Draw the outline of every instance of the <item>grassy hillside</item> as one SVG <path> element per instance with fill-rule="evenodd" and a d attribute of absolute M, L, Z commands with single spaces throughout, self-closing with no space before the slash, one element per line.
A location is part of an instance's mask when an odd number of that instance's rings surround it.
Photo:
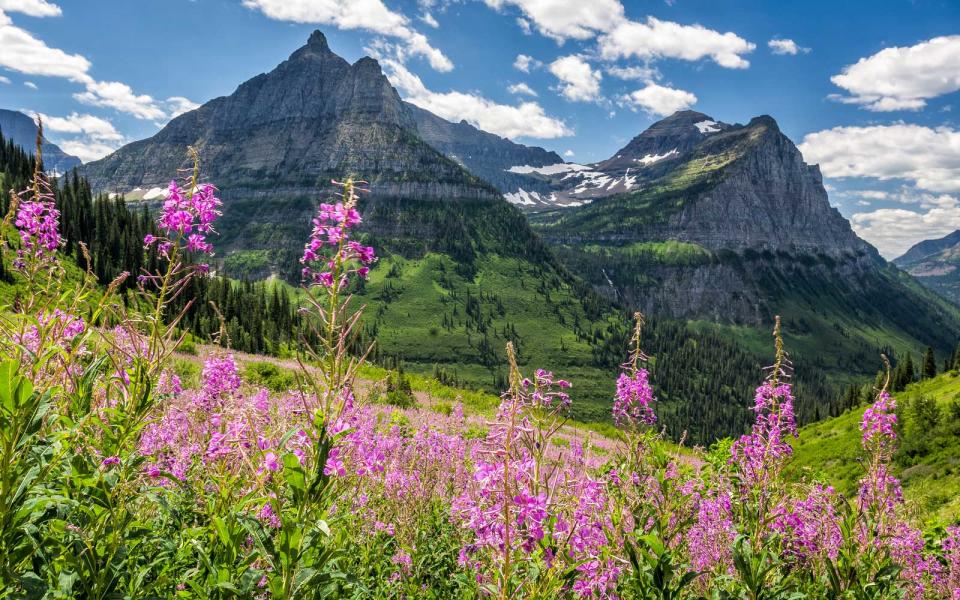
<path fill-rule="evenodd" d="M 960 519 L 960 373 L 951 371 L 937 377 L 910 385 L 905 391 L 894 395 L 898 405 L 899 449 L 895 457 L 895 475 L 901 478 L 907 500 L 913 504 L 916 510 L 932 521 L 953 522 Z M 792 468 L 794 476 L 811 475 L 829 482 L 843 493 L 853 497 L 857 492 L 857 483 L 863 472 L 859 461 L 861 454 L 859 426 L 866 406 L 862 406 L 837 417 L 804 427 L 794 444 L 795 452 Z"/>

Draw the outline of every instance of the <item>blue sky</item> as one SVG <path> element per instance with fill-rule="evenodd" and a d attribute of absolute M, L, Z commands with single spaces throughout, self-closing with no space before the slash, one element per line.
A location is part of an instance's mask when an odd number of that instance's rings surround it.
<path fill-rule="evenodd" d="M 242 81 L 273 68 L 320 27 L 334 51 L 351 61 L 372 53 L 404 97 L 454 121 L 463 118 L 487 130 L 557 151 L 573 162 L 604 160 L 650 124 L 676 109 L 693 108 L 728 123 L 745 122 L 757 114 L 771 114 L 811 161 L 821 163 L 833 202 L 863 236 L 892 258 L 912 243 L 960 229 L 960 2 L 944 0 L 873 2 L 758 2 L 705 0 L 227 0 L 0 0 L 0 106 L 47 115 L 50 138 L 85 159 L 97 158 L 124 143 L 151 135 L 176 113 L 231 91 Z"/>

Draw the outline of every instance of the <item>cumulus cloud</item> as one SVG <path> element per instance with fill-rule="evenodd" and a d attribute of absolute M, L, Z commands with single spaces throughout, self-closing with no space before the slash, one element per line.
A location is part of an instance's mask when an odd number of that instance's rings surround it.
<path fill-rule="evenodd" d="M 84 163 L 100 159 L 114 152 L 120 146 L 117 144 L 113 144 L 102 142 L 92 141 L 88 139 L 67 139 L 58 141 L 57 144 L 63 151 L 78 158 Z"/>
<path fill-rule="evenodd" d="M 646 22 L 624 21 L 598 38 L 602 57 L 613 60 L 634 57 L 644 60 L 671 58 L 692 61 L 709 58 L 722 67 L 741 69 L 749 66 L 749 62 L 740 56 L 754 51 L 756 45 L 731 32 L 722 33 L 697 25 L 684 25 L 648 17 Z"/>
<path fill-rule="evenodd" d="M 574 156 L 575 154 L 573 150 L 569 149 L 568 149 L 564 151 L 563 156 L 569 158 Z"/>
<path fill-rule="evenodd" d="M 833 83 L 846 91 L 849 95 L 831 95 L 833 99 L 846 103 L 855 104 L 872 111 L 918 110 L 924 107 L 929 99 L 960 90 L 960 68 L 957 61 L 960 56 L 960 34 L 934 38 L 909 47 L 893 47 L 885 49 L 844 68 L 840 74 L 830 77 Z"/>
<path fill-rule="evenodd" d="M 799 46 L 793 39 L 775 39 L 768 40 L 768 46 L 774 55 L 796 55 L 801 52 L 806 53 L 810 53 L 810 48 L 806 48 Z"/>
<path fill-rule="evenodd" d="M 589 63 L 580 56 L 576 55 L 569 55 L 557 59 L 549 65 L 550 72 L 560 80 L 559 91 L 567 100 L 588 102 L 597 100 L 600 96 L 600 84 L 602 77 L 601 73 L 593 69 Z"/>
<path fill-rule="evenodd" d="M 657 80 L 662 76 L 658 70 L 649 66 L 620 66 L 614 65 L 607 67 L 606 72 L 611 75 L 623 80 L 634 80 L 647 82 Z"/>
<path fill-rule="evenodd" d="M 856 213 L 851 217 L 851 223 L 856 233 L 877 247 L 884 256 L 890 259 L 900 256 L 913 245 L 921 241 L 944 236 L 960 228 L 960 206 L 956 197 L 947 195 L 942 195 L 936 198 L 936 202 L 926 206 L 926 210 L 916 211 L 903 208 L 884 208 L 873 211 Z"/>
<path fill-rule="evenodd" d="M 838 178 L 865 177 L 887 180 L 899 179 L 911 182 L 921 189 L 934 192 L 960 192 L 960 132 L 947 127 L 932 128 L 910 124 L 898 123 L 893 125 L 860 127 L 839 127 L 808 134 L 799 146 L 807 162 L 819 164 L 825 176 Z"/>
<path fill-rule="evenodd" d="M 41 114 L 45 131 L 54 135 L 47 136 L 56 142 L 59 147 L 69 154 L 75 155 L 84 162 L 101 158 L 117 149 L 126 142 L 126 137 L 116 130 L 112 123 L 105 119 L 91 115 L 74 112 L 65 117 Z M 65 138 L 56 134 L 69 134 L 76 137 Z"/>
<path fill-rule="evenodd" d="M 542 64 L 541 62 L 528 55 L 523 54 L 519 54 L 516 58 L 513 64 L 514 68 L 525 73 L 529 73 L 531 69 L 541 68 Z"/>
<path fill-rule="evenodd" d="M 313 0 L 243 0 L 242 4 L 247 8 L 260 11 L 269 18 L 281 21 L 330 25 L 346 30 L 358 29 L 402 40 L 410 54 L 423 56 L 435 70 L 446 72 L 453 69 L 453 64 L 440 50 L 433 47 L 424 35 L 414 30 L 407 16 L 389 9 L 381 0 L 324 0 L 320 2 Z"/>
<path fill-rule="evenodd" d="M 508 86 L 507 90 L 512 94 L 519 95 L 526 95 L 534 97 L 538 96 L 537 92 L 525 83 L 521 82 Z"/>
<path fill-rule="evenodd" d="M 4 76 L 0 75 L 0 84 L 10 84 L 11 82 L 12 81 L 8 78 Z"/>
<path fill-rule="evenodd" d="M 528 24 L 532 23 L 535 28 L 543 35 L 558 41 L 569 39 L 585 40 L 594 37 L 596 32 L 608 30 L 625 18 L 623 6 L 616 0 L 484 0 L 487 5 L 496 10 L 501 10 L 509 5 L 516 7 L 523 13 Z"/>
<path fill-rule="evenodd" d="M 0 66 L 23 74 L 66 78 L 72 81 L 83 83 L 91 80 L 87 73 L 91 65 L 87 59 L 80 55 L 67 53 L 59 49 L 50 47 L 27 31 L 14 25 L 10 17 L 0 10 Z M 12 0 L 6 1 L 12 4 Z"/>
<path fill-rule="evenodd" d="M 572 135 L 572 132 L 562 120 L 548 116 L 540 105 L 532 101 L 522 102 L 515 106 L 500 104 L 476 94 L 456 91 L 440 93 L 429 90 L 417 76 L 409 71 L 400 61 L 388 58 L 380 59 L 392 84 L 402 91 L 406 100 L 453 122 L 464 120 L 481 129 L 509 138 L 525 137 L 549 139 Z"/>
<path fill-rule="evenodd" d="M 688 108 L 697 102 L 697 97 L 692 93 L 682 90 L 663 86 L 650 82 L 646 87 L 639 89 L 621 97 L 619 101 L 619 105 L 628 107 L 632 110 L 641 109 L 651 114 L 662 116 L 667 116 L 677 111 Z"/>
<path fill-rule="evenodd" d="M 17 12 L 34 17 L 53 17 L 62 15 L 60 7 L 45 0 L 0 0 L 0 11 L 13 12 Z"/>
<path fill-rule="evenodd" d="M 587 40 L 598 37 L 600 54 L 607 60 L 635 57 L 645 60 L 660 58 L 673 58 L 692 61 L 708 57 L 721 66 L 729 68 L 745 68 L 750 64 L 740 56 L 755 50 L 755 45 L 731 32 L 721 33 L 699 25 L 684 25 L 650 17 L 644 22 L 627 19 L 621 0 L 483 0 L 490 8 L 500 11 L 511 5 L 523 13 L 524 28 L 532 27 L 545 36 L 562 43 L 568 39 Z"/>
<path fill-rule="evenodd" d="M 23 85 L 28 88 L 33 90 L 37 90 L 39 88 L 38 87 L 34 82 L 30 81 L 24 81 Z"/>
<path fill-rule="evenodd" d="M 59 117 L 44 114 L 40 114 L 46 131 L 51 132 L 88 135 L 92 138 L 103 141 L 122 141 L 125 137 L 117 131 L 110 121 L 91 115 L 74 112 L 65 117 Z"/>
<path fill-rule="evenodd" d="M 100 107 L 107 107 L 130 114 L 139 119 L 161 120 L 167 116 L 165 112 L 150 95 L 134 93 L 131 87 L 121 82 L 94 82 L 89 83 L 85 92 L 73 94 L 74 99 L 84 104 Z"/>

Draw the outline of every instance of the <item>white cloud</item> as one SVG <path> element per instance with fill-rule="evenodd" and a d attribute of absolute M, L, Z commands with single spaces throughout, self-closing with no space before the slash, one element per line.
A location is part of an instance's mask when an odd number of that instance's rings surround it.
<path fill-rule="evenodd" d="M 561 43 L 568 39 L 588 40 L 598 36 L 600 52 L 603 58 L 610 60 L 635 57 L 645 60 L 660 58 L 674 58 L 693 61 L 708 57 L 721 66 L 729 68 L 746 68 L 749 64 L 741 55 L 753 51 L 756 46 L 731 32 L 722 33 L 697 25 L 683 25 L 650 17 L 644 22 L 632 21 L 626 18 L 624 7 L 619 0 L 483 0 L 488 6 L 499 11 L 510 5 L 517 8 L 524 14 L 521 26 L 526 30 L 533 26 L 542 34 Z"/>
<path fill-rule="evenodd" d="M 110 143 L 93 141 L 88 139 L 69 139 L 58 141 L 57 144 L 64 152 L 75 156 L 85 163 L 102 158 L 107 155 L 115 151 L 120 145 Z"/>
<path fill-rule="evenodd" d="M 796 55 L 801 52 L 806 53 L 810 53 L 810 48 L 800 47 L 793 39 L 772 39 L 768 41 L 768 46 L 774 55 Z"/>
<path fill-rule="evenodd" d="M 0 75 L 0 83 L 5 84 L 10 84 L 11 82 L 12 81 L 8 78 L 4 76 Z"/>
<path fill-rule="evenodd" d="M 166 118 L 167 114 L 150 95 L 134 93 L 131 87 L 121 82 L 94 82 L 87 84 L 87 91 L 73 94 L 74 99 L 84 104 L 101 107 L 108 107 L 132 115 L 136 118 L 158 120 Z"/>
<path fill-rule="evenodd" d="M 825 176 L 838 178 L 853 177 L 868 177 L 883 180 L 901 179 L 912 182 L 921 189 L 936 192 L 960 192 L 960 132 L 946 127 L 932 128 L 910 124 L 898 123 L 889 126 L 839 127 L 808 134 L 799 147 L 808 163 L 819 163 Z"/>
<path fill-rule="evenodd" d="M 613 65 L 607 68 L 606 72 L 612 76 L 625 80 L 648 81 L 653 81 L 658 79 L 662 76 L 657 69 L 649 66 L 625 66 L 627 67 Z"/>
<path fill-rule="evenodd" d="M 126 138 L 116 130 L 112 123 L 102 118 L 87 114 L 79 114 L 74 112 L 65 117 L 60 117 L 41 114 L 45 131 L 55 134 L 70 134 L 78 137 L 63 139 L 55 135 L 50 136 L 60 148 L 69 154 L 75 155 L 85 163 L 102 157 L 114 151 L 126 142 Z"/>
<path fill-rule="evenodd" d="M 50 47 L 27 31 L 14 25 L 9 16 L 0 10 L 0 66 L 22 74 L 59 77 L 66 78 L 72 81 L 83 83 L 91 80 L 87 73 L 91 65 L 89 61 L 81 55 L 67 53 L 61 50 Z"/>
<path fill-rule="evenodd" d="M 455 122 L 464 120 L 481 129 L 509 138 L 526 137 L 548 139 L 569 136 L 573 133 L 562 120 L 547 116 L 540 105 L 531 101 L 523 102 L 515 106 L 499 104 L 479 95 L 455 91 L 442 93 L 429 90 L 417 76 L 409 71 L 401 62 L 388 58 L 381 59 L 391 83 L 403 92 L 405 99 L 448 120 Z"/>
<path fill-rule="evenodd" d="M 112 123 L 102 118 L 87 114 L 80 114 L 74 112 L 66 117 L 59 117 L 44 114 L 40 114 L 46 131 L 59 133 L 82 134 L 101 141 L 124 141 L 124 136 L 117 131 Z"/>
<path fill-rule="evenodd" d="M 62 13 L 60 7 L 45 0 L 0 0 L 0 11 L 13 12 L 17 12 L 35 17 L 47 17 L 60 16 Z"/>
<path fill-rule="evenodd" d="M 516 58 L 513 64 L 514 68 L 525 73 L 529 73 L 531 69 L 536 69 L 541 67 L 543 63 L 526 54 L 519 54 Z"/>
<path fill-rule="evenodd" d="M 594 37 L 596 32 L 608 30 L 624 18 L 624 9 L 618 0 L 484 0 L 487 5 L 496 10 L 501 10 L 508 5 L 516 6 L 524 15 L 529 27 L 531 22 L 541 34 L 559 41 L 570 39 L 585 40 Z"/>
<path fill-rule="evenodd" d="M 709 57 L 720 66 L 728 68 L 746 68 L 750 63 L 740 55 L 750 53 L 756 45 L 731 32 L 722 33 L 697 25 L 684 25 L 649 17 L 646 22 L 623 21 L 599 38 L 600 52 L 603 57 L 611 60 L 634 57 L 644 60 L 671 58 L 693 61 Z"/>
<path fill-rule="evenodd" d="M 410 20 L 402 14 L 391 10 L 380 0 L 243 0 L 242 5 L 250 9 L 258 10 L 268 17 L 275 20 L 330 25 L 346 30 L 359 29 L 403 40 L 406 44 L 407 51 L 411 54 L 423 56 L 435 70 L 446 72 L 453 69 L 453 64 L 442 52 L 432 46 L 424 35 L 415 31 L 410 25 Z"/>
<path fill-rule="evenodd" d="M 187 98 L 179 96 L 175 96 L 167 99 L 166 104 L 169 114 L 169 118 L 172 119 L 185 113 L 200 107 L 200 104 L 192 101 Z"/>
<path fill-rule="evenodd" d="M 914 244 L 927 239 L 942 237 L 960 228 L 960 208 L 957 197 L 942 195 L 936 204 L 921 212 L 899 208 L 884 208 L 869 212 L 855 213 L 850 220 L 856 233 L 877 247 L 884 256 L 890 259 L 900 256 Z"/>
<path fill-rule="evenodd" d="M 514 84 L 510 85 L 507 89 L 511 94 L 522 95 L 526 95 L 534 97 L 538 96 L 537 92 L 531 88 L 525 83 L 521 82 Z"/>
<path fill-rule="evenodd" d="M 33 90 L 37 90 L 39 88 L 38 87 L 34 82 L 30 81 L 26 81 L 22 84 L 26 87 Z"/>
<path fill-rule="evenodd" d="M 601 73 L 593 69 L 580 55 L 570 55 L 557 59 L 549 65 L 550 72 L 560 80 L 559 90 L 563 96 L 572 101 L 580 101 L 589 102 L 599 99 L 600 93 L 600 84 L 602 77 Z"/>
<path fill-rule="evenodd" d="M 834 95 L 830 97 L 842 102 L 860 105 L 872 111 L 917 110 L 925 106 L 928 99 L 960 90 L 960 34 L 934 38 L 910 47 L 893 47 L 885 49 L 844 68 L 840 74 L 831 77 L 831 81 L 848 92 L 849 96 Z"/>
<path fill-rule="evenodd" d="M 418 18 L 427 25 L 433 28 L 438 28 L 440 23 L 436 20 L 430 12 L 425 12 Z"/>
<path fill-rule="evenodd" d="M 654 115 L 667 116 L 681 110 L 688 108 L 697 102 L 697 97 L 693 94 L 683 90 L 662 86 L 651 82 L 644 88 L 636 90 L 620 98 L 619 103 L 634 110 L 641 109 Z"/>
<path fill-rule="evenodd" d="M 564 150 L 563 156 L 569 158 L 574 156 L 575 154 L 573 150 L 569 149 L 568 148 L 565 152 Z"/>

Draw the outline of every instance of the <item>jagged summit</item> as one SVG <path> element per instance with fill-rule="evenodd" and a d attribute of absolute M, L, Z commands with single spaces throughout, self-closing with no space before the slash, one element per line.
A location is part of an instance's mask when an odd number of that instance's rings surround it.
<path fill-rule="evenodd" d="M 653 124 L 640 134 L 634 138 L 611 158 L 598 164 L 597 168 L 602 171 L 613 171 L 644 166 L 663 160 L 674 160 L 689 152 L 707 136 L 721 132 L 731 126 L 718 122 L 708 115 L 694 111 L 680 111 Z"/>
<path fill-rule="evenodd" d="M 364 57 L 352 65 L 331 51 L 323 34 L 316 30 L 305 44 L 274 69 L 240 84 L 231 95 L 215 99 L 171 121 L 152 138 L 135 142 L 84 168 L 95 189 L 126 192 L 134 188 L 162 187 L 171 174 L 184 166 L 188 145 L 199 149 L 206 174 L 236 195 L 247 193 L 313 194 L 332 178 L 352 174 L 370 180 L 372 192 L 384 195 L 423 198 L 489 198 L 496 192 L 417 138 L 417 123 L 374 59 Z"/>
<path fill-rule="evenodd" d="M 307 47 L 321 51 L 329 51 L 329 46 L 325 35 L 319 30 L 314 30 L 309 37 L 306 46 Z"/>

